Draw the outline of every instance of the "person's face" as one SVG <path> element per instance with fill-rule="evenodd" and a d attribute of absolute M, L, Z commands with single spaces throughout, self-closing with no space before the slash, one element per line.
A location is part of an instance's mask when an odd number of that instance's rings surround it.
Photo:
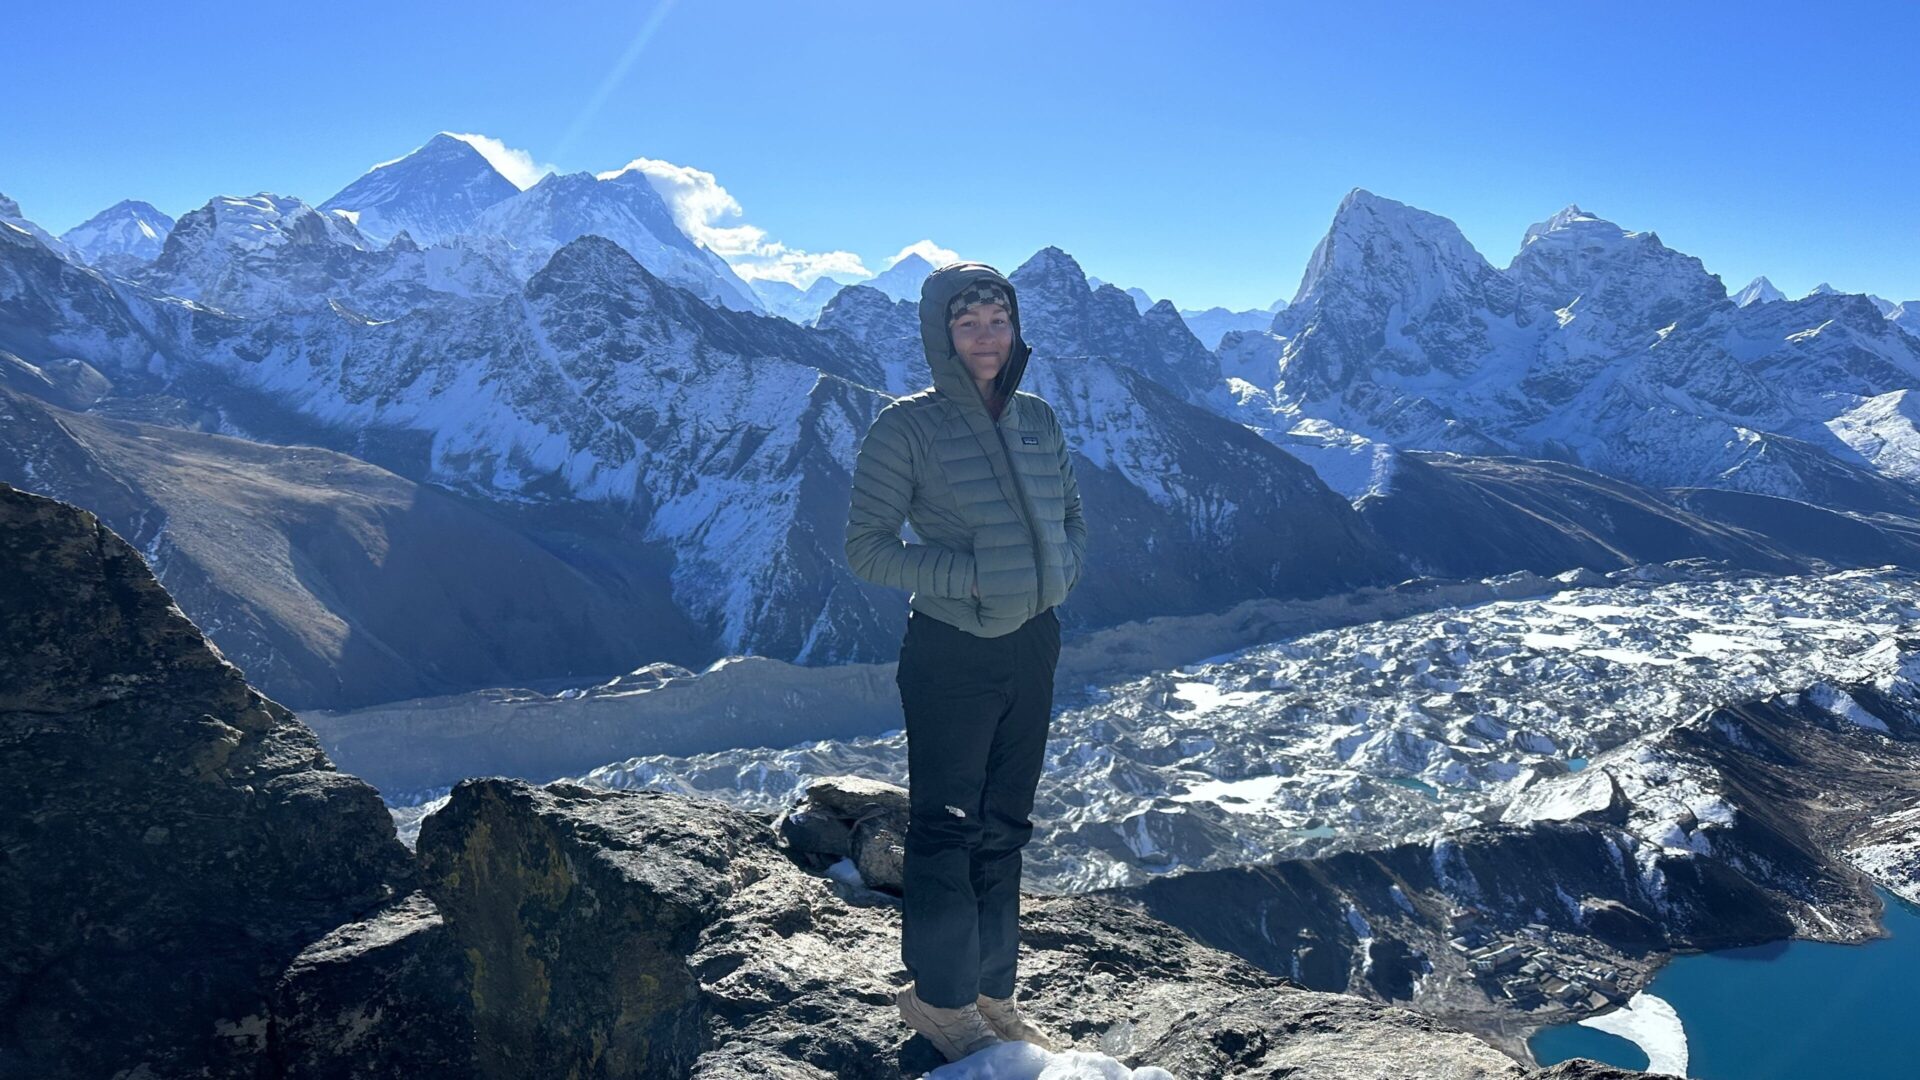
<path fill-rule="evenodd" d="M 1008 310 L 1000 304 L 984 304 L 970 307 L 950 323 L 950 330 L 955 348 L 971 376 L 977 381 L 986 381 L 995 377 L 1008 360 L 1014 338 L 1014 331 Z"/>

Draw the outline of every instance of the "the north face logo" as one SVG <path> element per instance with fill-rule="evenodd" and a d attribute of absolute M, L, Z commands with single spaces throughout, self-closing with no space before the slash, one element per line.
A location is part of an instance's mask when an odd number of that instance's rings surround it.
<path fill-rule="evenodd" d="M 964 810 L 949 804 L 944 808 L 955 816 L 965 818 L 966 814 Z"/>
<path fill-rule="evenodd" d="M 1037 445 L 1040 441 L 1037 436 L 1029 435 L 1023 435 L 1022 440 L 1023 444 L 1032 445 Z"/>

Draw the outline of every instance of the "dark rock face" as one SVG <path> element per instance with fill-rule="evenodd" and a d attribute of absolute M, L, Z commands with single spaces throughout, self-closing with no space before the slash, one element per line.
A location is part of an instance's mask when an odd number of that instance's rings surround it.
<path fill-rule="evenodd" d="M 0 852 L 0 904 L 8 913 L 0 940 L 0 1074 L 98 1077 L 141 1066 L 152 1075 L 269 1076 L 267 996 L 275 978 L 308 942 L 409 888 L 413 868 L 376 793 L 356 778 L 335 771 L 312 734 L 288 710 L 255 692 L 172 603 L 136 552 L 86 511 L 0 484 Z"/>
<path fill-rule="evenodd" d="M 705 1048 L 702 991 L 687 962 L 702 928 L 715 918 L 724 899 L 783 867 L 763 821 L 735 811 L 660 793 L 617 793 L 559 782 L 546 789 L 492 778 L 461 783 L 447 807 L 424 821 L 417 848 L 427 891 L 447 914 L 456 946 L 469 957 L 476 1040 L 475 1069 L 483 1076 L 529 1076 L 531 1068 L 581 1076 L 684 1075 Z"/>

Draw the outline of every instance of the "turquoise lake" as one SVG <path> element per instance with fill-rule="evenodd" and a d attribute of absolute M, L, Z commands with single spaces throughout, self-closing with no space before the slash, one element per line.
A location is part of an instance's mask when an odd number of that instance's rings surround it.
<path fill-rule="evenodd" d="M 1854 946 L 1797 941 L 1678 957 L 1656 975 L 1647 992 L 1669 1001 L 1683 1021 L 1689 1052 L 1688 1074 L 1699 1080 L 1807 1080 L 1819 1077 L 1902 1077 L 1920 1075 L 1920 1023 L 1916 1023 L 1909 993 L 1920 970 L 1920 911 L 1882 891 L 1889 937 Z M 1623 1067 L 1646 1068 L 1648 1056 L 1627 1040 L 1575 1024 L 1540 1030 L 1528 1043 L 1543 1067 L 1573 1057 L 1587 1057 Z"/>

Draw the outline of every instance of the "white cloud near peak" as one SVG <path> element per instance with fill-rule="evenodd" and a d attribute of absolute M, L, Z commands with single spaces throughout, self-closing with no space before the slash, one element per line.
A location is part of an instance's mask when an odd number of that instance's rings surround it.
<path fill-rule="evenodd" d="M 557 167 L 551 164 L 537 164 L 527 151 L 508 147 L 499 139 L 484 135 L 449 132 L 442 133 L 466 142 L 482 155 L 502 176 L 522 190 L 530 188 L 548 173 L 557 172 Z"/>
<path fill-rule="evenodd" d="M 929 239 L 924 239 L 904 248 L 886 261 L 889 269 L 910 255 L 918 254 L 936 268 L 959 260 L 959 253 L 938 246 Z"/>
<path fill-rule="evenodd" d="M 848 251 L 806 252 L 769 238 L 765 230 L 747 223 L 730 224 L 744 217 L 744 210 L 710 172 L 642 156 L 619 168 L 595 174 L 597 179 L 608 180 L 630 171 L 640 171 L 664 199 L 682 232 L 726 260 L 741 278 L 781 280 L 803 289 L 824 275 L 843 281 L 874 276 L 857 254 Z"/>

